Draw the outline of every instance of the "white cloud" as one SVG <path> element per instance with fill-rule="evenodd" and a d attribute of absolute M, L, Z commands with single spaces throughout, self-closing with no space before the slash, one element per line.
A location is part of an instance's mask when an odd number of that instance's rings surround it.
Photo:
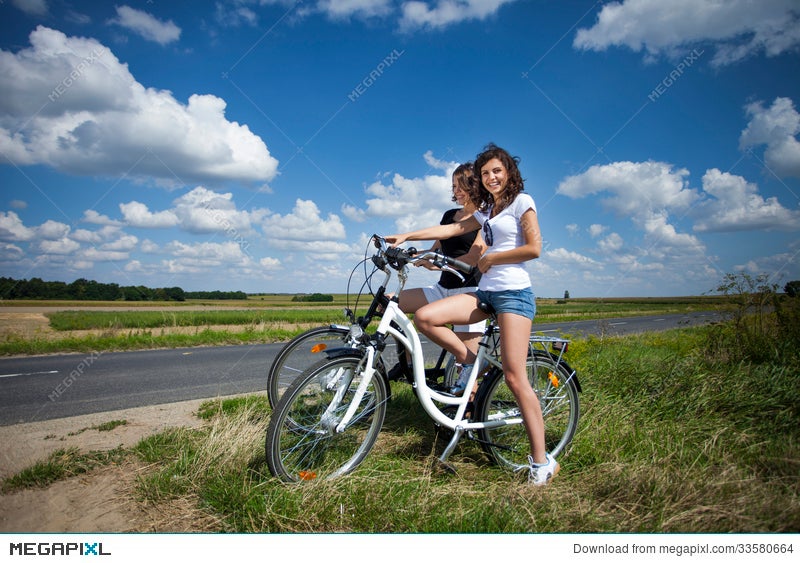
<path fill-rule="evenodd" d="M 12 0 L 13 5 L 20 10 L 30 15 L 41 16 L 48 14 L 49 11 L 46 0 Z"/>
<path fill-rule="evenodd" d="M 720 66 L 732 63 L 762 51 L 769 57 L 797 49 L 800 44 L 800 17 L 796 0 L 763 0 L 756 2 L 749 0 L 729 0 L 725 2 L 714 0 L 625 0 L 604 5 L 593 28 L 579 29 L 572 45 L 577 48 L 602 51 L 611 46 L 624 46 L 638 52 L 644 49 L 650 55 L 681 56 L 688 46 L 712 42 L 717 48 L 712 64 Z"/>
<path fill-rule="evenodd" d="M 620 251 L 623 246 L 623 239 L 618 233 L 611 233 L 610 234 L 598 242 L 598 252 L 605 254 L 614 253 Z"/>
<path fill-rule="evenodd" d="M 175 99 L 170 92 L 146 87 L 136 81 L 129 71 L 107 48 L 93 39 L 69 37 L 58 31 L 40 26 L 30 34 L 31 47 L 15 53 L 0 51 L 0 124 L 0 150 L 16 166 L 42 164 L 76 175 L 123 175 L 171 183 L 222 181 L 264 182 L 273 179 L 277 173 L 277 161 L 270 154 L 264 142 L 245 125 L 230 121 L 225 116 L 226 102 L 216 96 L 193 94 L 186 105 Z"/>
<path fill-rule="evenodd" d="M 356 222 L 364 222 L 366 219 L 366 214 L 364 210 L 355 207 L 347 204 L 343 204 L 341 210 L 343 215 L 350 220 Z"/>
<path fill-rule="evenodd" d="M 705 252 L 705 246 L 698 238 L 690 234 L 680 233 L 668 221 L 670 213 L 687 211 L 701 198 L 696 190 L 688 188 L 686 178 L 690 173 L 685 169 L 675 170 L 670 164 L 650 161 L 641 163 L 623 162 L 594 166 L 582 174 L 569 177 L 560 183 L 557 193 L 576 199 L 592 195 L 611 194 L 601 201 L 605 207 L 620 216 L 630 218 L 634 226 L 643 233 L 643 246 L 640 257 L 652 260 L 681 260 L 689 256 L 699 256 Z M 618 261 L 622 258 L 616 253 L 623 247 L 623 239 L 617 234 L 611 234 L 599 243 L 598 248 L 603 252 L 608 252 L 610 261 Z M 627 256 L 631 263 L 627 268 L 640 270 L 649 266 L 633 256 Z M 605 230 L 598 225 L 590 227 L 591 236 L 597 237 Z"/>
<path fill-rule="evenodd" d="M 39 244 L 39 250 L 45 254 L 59 254 L 64 255 L 71 254 L 80 248 L 80 244 L 73 240 L 63 237 L 55 240 L 42 240 Z"/>
<path fill-rule="evenodd" d="M 35 236 L 35 230 L 25 226 L 19 216 L 12 210 L 7 212 L 0 212 L 0 240 L 21 242 L 32 240 Z"/>
<path fill-rule="evenodd" d="M 430 167 L 447 171 L 445 175 L 429 175 L 419 178 L 406 178 L 399 174 L 394 174 L 390 186 L 377 181 L 366 188 L 367 195 L 365 215 L 369 217 L 378 217 L 395 218 L 395 226 L 400 233 L 423 227 L 439 224 L 443 210 L 453 207 L 452 196 L 452 172 L 457 165 L 456 163 L 439 161 L 429 151 L 423 156 Z"/>
<path fill-rule="evenodd" d="M 237 243 L 230 241 L 219 243 L 207 242 L 192 244 L 188 244 L 175 240 L 166 245 L 165 251 L 176 257 L 191 259 L 199 264 L 212 265 L 219 265 L 225 263 L 238 263 L 246 259 L 246 255 L 242 251 L 241 247 Z"/>
<path fill-rule="evenodd" d="M 287 241 L 320 244 L 328 244 L 332 241 L 346 239 L 345 228 L 336 214 L 329 214 L 325 220 L 321 217 L 319 208 L 313 201 L 297 199 L 291 214 L 282 215 L 278 214 L 269 215 L 263 219 L 262 228 L 272 246 L 279 246 Z"/>
<path fill-rule="evenodd" d="M 699 197 L 696 191 L 688 188 L 685 178 L 690 174 L 687 169 L 674 170 L 671 164 L 649 161 L 640 163 L 628 162 L 617 162 L 606 165 L 596 165 L 579 175 L 568 177 L 559 184 L 557 193 L 576 199 L 605 192 L 612 195 L 602 201 L 604 206 L 622 216 L 631 216 L 635 222 L 644 213 L 648 214 L 666 209 L 679 212 L 688 209 Z"/>
<path fill-rule="evenodd" d="M 791 99 L 783 97 L 777 97 L 769 108 L 764 108 L 761 102 L 755 102 L 746 106 L 746 112 L 750 119 L 746 129 L 742 131 L 740 138 L 740 148 L 745 149 L 755 146 L 766 145 L 764 156 L 766 165 L 779 177 L 800 177 L 800 143 L 796 137 L 800 130 L 800 115 L 795 108 Z"/>
<path fill-rule="evenodd" d="M 421 28 L 443 28 L 447 26 L 469 20 L 483 20 L 497 13 L 502 6 L 516 0 L 438 0 L 434 2 L 414 0 L 405 2 L 401 6 L 402 16 L 400 27 L 406 29 Z"/>
<path fill-rule="evenodd" d="M 266 270 L 278 270 L 283 268 L 283 267 L 279 259 L 270 257 L 264 257 L 259 260 L 259 264 Z"/>
<path fill-rule="evenodd" d="M 609 228 L 605 226 L 598 224 L 592 224 L 588 229 L 589 234 L 592 238 L 596 238 L 605 232 Z"/>
<path fill-rule="evenodd" d="M 709 169 L 702 178 L 704 192 L 714 198 L 703 202 L 694 213 L 698 217 L 694 229 L 700 232 L 721 232 L 759 230 L 775 230 L 794 231 L 800 229 L 800 211 L 787 209 L 781 205 L 774 196 L 765 200 L 758 192 L 758 187 L 740 176 L 724 173 L 717 169 Z"/>
<path fill-rule="evenodd" d="M 563 266 L 588 267 L 596 267 L 600 265 L 597 261 L 587 256 L 562 248 L 557 248 L 552 250 L 548 250 L 543 257 L 543 261 L 556 263 Z"/>
<path fill-rule="evenodd" d="M 174 201 L 175 205 L 174 214 L 178 219 L 182 228 L 190 232 L 200 233 L 217 232 L 237 233 L 241 234 L 251 230 L 251 221 L 249 212 L 237 210 L 232 198 L 232 193 L 217 193 L 202 186 L 198 186 Z"/>
<path fill-rule="evenodd" d="M 332 19 L 346 19 L 351 17 L 368 18 L 381 16 L 385 16 L 393 11 L 392 0 L 319 0 L 315 8 Z"/>
<path fill-rule="evenodd" d="M 172 227 L 178 224 L 179 220 L 175 213 L 169 210 L 153 213 L 148 208 L 148 206 L 140 202 L 134 201 L 127 203 L 121 203 L 119 206 L 126 224 L 133 227 L 146 228 L 165 228 Z"/>
<path fill-rule="evenodd" d="M 88 223 L 93 224 L 114 226 L 118 226 L 122 224 L 121 222 L 111 219 L 107 216 L 101 214 L 94 210 L 90 209 L 85 211 L 84 212 L 82 221 Z"/>
<path fill-rule="evenodd" d="M 117 17 L 110 20 L 110 23 L 116 24 L 126 28 L 138 34 L 147 40 L 164 45 L 179 39 L 182 30 L 170 20 L 166 22 L 161 21 L 146 12 L 134 9 L 128 6 L 116 6 Z"/>
<path fill-rule="evenodd" d="M 53 220 L 48 220 L 35 229 L 37 237 L 44 239 L 53 240 L 60 239 L 67 236 L 70 231 L 70 226 Z"/>
<path fill-rule="evenodd" d="M 21 260 L 25 257 L 25 253 L 20 247 L 10 243 L 0 243 L 0 261 L 16 262 Z"/>

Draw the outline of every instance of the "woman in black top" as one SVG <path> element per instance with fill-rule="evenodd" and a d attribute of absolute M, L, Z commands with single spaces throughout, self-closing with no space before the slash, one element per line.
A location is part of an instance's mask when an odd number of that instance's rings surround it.
<path fill-rule="evenodd" d="M 399 305 L 402 311 L 408 314 L 414 313 L 421 307 L 429 303 L 452 295 L 476 291 L 482 273 L 474 266 L 472 270 L 463 281 L 450 272 L 442 272 L 438 283 L 428 287 L 403 290 L 399 297 Z M 451 224 L 473 215 L 476 209 L 478 186 L 474 179 L 472 162 L 458 166 L 452 176 L 453 201 L 462 206 L 446 211 L 439 224 Z M 486 248 L 479 230 L 465 234 L 436 242 L 432 248 L 440 250 L 446 256 L 458 259 L 469 264 L 475 265 Z M 453 330 L 469 349 L 477 353 L 477 346 L 485 328 L 485 320 L 467 325 L 454 325 Z"/>

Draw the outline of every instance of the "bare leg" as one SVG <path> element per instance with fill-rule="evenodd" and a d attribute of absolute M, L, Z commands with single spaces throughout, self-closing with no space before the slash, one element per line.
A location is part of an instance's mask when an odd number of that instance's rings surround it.
<path fill-rule="evenodd" d="M 433 342 L 452 353 L 459 363 L 473 363 L 475 356 L 475 351 L 470 349 L 447 325 L 456 324 L 470 324 L 485 319 L 486 315 L 477 308 L 478 300 L 474 294 L 461 294 L 445 298 L 428 304 L 418 310 L 415 315 L 414 321 L 419 331 L 426 335 Z"/>
<path fill-rule="evenodd" d="M 503 313 L 498 316 L 502 354 L 502 362 L 506 383 L 514 395 L 518 403 L 531 447 L 534 462 L 538 464 L 546 462 L 545 449 L 544 423 L 540 403 L 527 377 L 526 361 L 528 353 L 529 338 L 532 322 L 529 318 L 511 313 Z"/>
<path fill-rule="evenodd" d="M 420 308 L 428 303 L 428 301 L 422 288 L 412 288 L 414 289 L 403 290 L 399 295 L 399 304 L 401 311 L 407 314 L 411 314 L 416 312 Z"/>

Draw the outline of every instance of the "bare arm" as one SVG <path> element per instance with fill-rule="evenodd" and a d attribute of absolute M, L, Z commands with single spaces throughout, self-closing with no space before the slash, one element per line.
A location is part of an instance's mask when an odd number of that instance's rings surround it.
<path fill-rule="evenodd" d="M 407 233 L 386 236 L 385 240 L 395 246 L 407 241 L 430 240 L 441 240 L 465 234 L 479 229 L 480 225 L 476 218 L 471 215 L 455 223 L 430 227 Z"/>
<path fill-rule="evenodd" d="M 539 257 L 542 249 L 542 239 L 539 227 L 537 214 L 532 209 L 528 209 L 521 217 L 520 222 L 524 240 L 523 244 L 511 250 L 483 255 L 478 263 L 478 268 L 485 273 L 494 265 L 522 263 Z"/>

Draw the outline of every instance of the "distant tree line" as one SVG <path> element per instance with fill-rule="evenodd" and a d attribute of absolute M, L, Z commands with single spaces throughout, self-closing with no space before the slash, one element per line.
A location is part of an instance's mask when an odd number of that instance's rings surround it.
<path fill-rule="evenodd" d="M 304 295 L 297 295 L 293 297 L 292 302 L 333 302 L 334 299 L 332 295 L 323 294 L 317 293 L 312 294 Z"/>
<path fill-rule="evenodd" d="M 110 301 L 184 301 L 188 299 L 247 299 L 247 294 L 243 292 L 206 291 L 188 292 L 179 287 L 159 288 L 150 288 L 143 286 L 123 286 L 113 283 L 102 283 L 81 278 L 71 283 L 56 281 L 44 281 L 38 277 L 27 280 L 18 280 L 0 276 L 0 298 L 9 300 L 20 299 L 47 300 L 87 300 Z"/>

